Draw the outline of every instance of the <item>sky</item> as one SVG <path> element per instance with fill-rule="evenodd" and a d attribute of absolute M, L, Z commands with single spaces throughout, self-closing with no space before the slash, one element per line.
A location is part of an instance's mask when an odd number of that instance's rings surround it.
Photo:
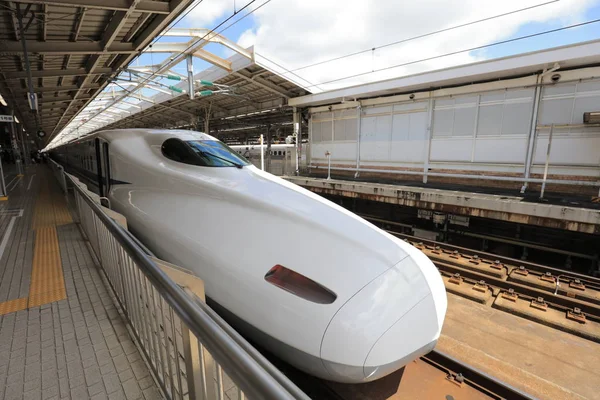
<path fill-rule="evenodd" d="M 308 68 L 286 73 L 288 77 L 300 80 L 311 91 L 327 90 L 457 65 L 600 38 L 600 22 L 582 27 L 458 54 L 373 73 L 368 72 L 443 54 L 486 45 L 492 43 L 600 18 L 600 0 L 505 0 L 501 2 L 485 0 L 421 0 L 417 2 L 389 0 L 271 0 L 250 15 L 226 30 L 221 34 L 245 47 L 254 45 L 256 52 L 290 70 L 362 50 L 375 49 L 362 54 Z M 175 26 L 213 28 L 238 10 L 238 14 L 220 29 L 261 5 L 268 0 L 257 0 L 241 11 L 251 0 L 205 0 L 194 3 L 192 11 Z M 393 42 L 536 5 L 541 6 L 494 19 L 380 49 L 377 47 Z M 208 48 L 218 55 L 228 57 L 232 52 L 217 45 L 212 45 Z M 209 66 L 199 61 L 195 66 L 197 72 Z M 368 73 L 354 78 L 336 80 L 345 76 Z"/>
<path fill-rule="evenodd" d="M 462 51 L 600 18 L 600 0 L 505 0 L 501 2 L 488 0 L 421 0 L 412 2 L 393 0 L 197 0 L 172 26 L 179 28 L 205 28 L 212 29 L 245 48 L 252 46 L 266 63 L 312 92 L 318 92 L 417 73 L 590 40 L 600 39 L 600 22 L 518 41 L 467 51 Z M 145 53 L 137 58 L 131 65 L 147 65 L 158 64 L 170 55 L 157 53 L 149 54 Z M 209 44 L 203 48 L 223 58 L 233 56 L 232 51 L 218 44 Z M 199 72 L 213 65 L 194 57 L 194 73 Z M 506 13 L 512 14 L 429 35 L 428 34 Z M 361 51 L 365 52 L 357 55 L 307 68 L 303 67 Z M 158 37 L 157 42 L 186 41 L 190 38 Z M 173 69 L 182 74 L 186 73 L 185 63 L 181 63 Z M 154 90 L 144 89 L 141 94 L 148 96 L 156 94 Z M 398 41 L 403 42 L 392 46 L 380 47 Z M 163 79 L 164 84 L 169 85 L 174 83 Z M 274 66 L 272 62 L 279 64 L 284 69 Z M 437 57 L 420 63 L 416 61 Z M 438 57 L 453 52 L 458 54 Z M 417 39 L 411 38 L 428 35 Z"/>

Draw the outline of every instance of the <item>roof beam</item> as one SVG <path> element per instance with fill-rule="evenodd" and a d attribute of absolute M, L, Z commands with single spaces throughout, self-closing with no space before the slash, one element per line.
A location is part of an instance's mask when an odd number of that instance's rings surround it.
<path fill-rule="evenodd" d="M 238 76 L 247 81 L 255 84 L 271 92 L 282 96 L 288 99 L 294 95 L 288 92 L 274 84 L 268 81 L 263 78 L 257 76 L 253 77 L 246 76 L 243 72 L 235 72 L 234 75 Z"/>
<path fill-rule="evenodd" d="M 45 42 L 47 38 L 47 4 L 42 4 L 44 5 L 40 5 L 40 6 L 42 13 L 42 22 L 40 23 L 41 35 L 40 33 L 41 38 L 40 40 Z"/>
<path fill-rule="evenodd" d="M 231 62 L 202 49 L 198 49 L 193 53 L 193 57 L 194 56 L 210 63 L 224 69 L 229 72 L 232 72 Z"/>
<path fill-rule="evenodd" d="M 31 41 L 27 41 L 28 53 L 41 54 L 132 54 L 136 53 L 132 43 L 114 43 L 110 46 L 106 46 L 101 42 L 64 42 L 42 41 Z M 18 55 L 23 53 L 22 45 L 18 42 L 5 42 L 0 42 L 0 52 L 6 54 L 14 54 Z M 115 33 L 110 36 L 112 44 Z"/>
<path fill-rule="evenodd" d="M 163 36 L 178 37 L 189 37 L 202 38 L 207 41 L 220 44 L 245 57 L 251 60 L 254 60 L 253 53 L 247 50 L 223 36 L 216 33 L 210 33 L 211 31 L 205 28 L 173 28 L 168 31 L 163 33 Z"/>
<path fill-rule="evenodd" d="M 46 86 L 42 87 L 38 86 L 34 86 L 35 93 L 45 93 L 49 92 L 53 93 L 73 91 L 81 88 L 77 85 L 66 85 L 62 86 Z M 13 86 L 9 86 L 9 89 L 14 93 L 18 95 L 21 94 L 25 95 L 28 91 L 20 86 L 18 87 Z M 98 84 L 91 84 L 83 88 L 87 90 L 100 88 L 100 85 Z"/>
<path fill-rule="evenodd" d="M 83 68 L 78 69 L 72 69 L 62 70 L 58 69 L 54 70 L 32 71 L 32 77 L 49 77 L 72 76 L 76 76 L 89 74 L 87 70 Z M 22 79 L 27 77 L 27 73 L 24 71 L 19 71 L 17 72 L 3 72 L 7 79 Z M 111 68 L 97 68 L 92 74 L 110 74 L 114 72 Z"/>
<path fill-rule="evenodd" d="M 84 7 L 92 9 L 115 10 L 126 11 L 131 8 L 132 2 L 129 0 L 10 0 L 14 3 L 43 4 L 49 4 L 54 6 L 77 7 Z M 168 15 L 171 10 L 171 5 L 169 2 L 151 1 L 142 1 L 137 2 L 135 9 L 138 12 Z"/>
<path fill-rule="evenodd" d="M 142 0 L 133 0 L 126 11 L 119 10 L 114 13 L 110 21 L 103 34 L 99 45 L 102 51 L 101 54 L 105 54 L 109 51 L 109 47 L 114 47 L 126 44 L 133 49 L 133 43 L 113 43 L 124 26 L 128 18 Z M 85 87 L 93 77 L 93 75 L 91 75 L 98 66 L 100 59 L 100 54 L 92 54 L 87 61 L 85 68 L 88 73 L 85 77 L 80 78 L 80 86 Z M 81 89 L 75 93 L 74 100 L 78 98 L 83 92 Z M 65 115 L 67 113 L 74 102 L 74 101 L 70 103 L 65 111 Z M 57 124 L 57 127 L 62 122 L 63 118 L 61 118 Z"/>
<path fill-rule="evenodd" d="M 57 103 L 73 101 L 74 100 L 72 96 L 59 96 L 55 97 L 47 97 L 40 99 L 38 99 L 38 103 L 41 104 Z M 28 102 L 27 99 L 22 98 L 21 102 L 25 104 L 29 103 Z M 88 96 L 87 97 L 79 99 L 77 100 L 87 99 L 92 97 Z"/>
<path fill-rule="evenodd" d="M 142 30 L 137 33 L 134 42 L 134 49 L 139 51 L 143 49 L 161 32 L 166 28 L 171 21 L 193 2 L 193 0 L 171 0 L 167 3 L 171 13 L 154 16 L 149 24 Z M 111 64 L 118 67 L 127 65 L 135 56 L 135 54 L 121 54 L 114 57 Z M 49 135 L 48 140 L 51 140 L 54 135 L 64 127 L 62 126 L 69 123 L 74 117 L 69 117 L 65 123 L 61 125 L 62 119 L 55 127 L 51 134 Z M 109 83 L 105 79 L 98 90 L 99 92 Z M 143 2 L 136 6 L 136 10 L 141 11 Z"/>
<path fill-rule="evenodd" d="M 144 101 L 151 103 L 156 103 L 153 99 L 138 93 L 129 94 L 129 92 L 122 90 L 118 91 L 112 92 L 104 92 L 97 95 L 95 99 L 102 99 L 113 100 L 126 93 L 127 93 L 127 98 L 132 99 L 136 99 Z"/>

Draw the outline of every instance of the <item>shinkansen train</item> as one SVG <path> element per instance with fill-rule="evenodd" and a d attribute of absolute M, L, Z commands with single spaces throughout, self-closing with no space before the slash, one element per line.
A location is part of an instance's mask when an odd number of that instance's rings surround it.
<path fill-rule="evenodd" d="M 439 272 L 422 252 L 320 196 L 256 168 L 243 157 L 213 137 L 200 132 L 169 130 L 127 129 L 100 132 L 76 143 L 53 149 L 51 157 L 101 196 L 106 196 L 114 210 L 125 215 L 132 233 L 160 258 L 191 270 L 204 280 L 208 303 L 237 329 L 285 361 L 315 376 L 334 381 L 355 383 L 375 380 L 398 369 L 434 348 L 441 331 L 447 307 L 446 291 Z M 273 239 L 285 237 L 273 247 Z"/>

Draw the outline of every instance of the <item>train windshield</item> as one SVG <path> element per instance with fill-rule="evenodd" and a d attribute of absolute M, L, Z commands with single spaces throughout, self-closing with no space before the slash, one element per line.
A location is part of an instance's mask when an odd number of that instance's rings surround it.
<path fill-rule="evenodd" d="M 243 166 L 251 164 L 247 160 L 225 144 L 216 140 L 198 140 L 194 141 L 185 141 L 195 153 L 201 163 L 201 165 L 213 167 L 229 167 L 234 166 L 240 168 Z"/>

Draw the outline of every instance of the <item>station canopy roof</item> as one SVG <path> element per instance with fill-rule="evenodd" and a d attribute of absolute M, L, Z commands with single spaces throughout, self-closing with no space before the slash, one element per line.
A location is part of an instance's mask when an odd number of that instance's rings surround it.
<path fill-rule="evenodd" d="M 226 59 L 220 58 L 207 51 L 201 52 L 194 44 L 196 38 L 206 36 L 208 29 L 173 29 L 170 33 L 180 35 L 191 34 L 192 40 L 178 47 L 184 48 L 193 47 L 186 52 L 207 61 L 213 66 L 193 75 L 192 79 L 169 68 L 185 59 L 186 54 L 174 53 L 161 64 L 143 67 L 131 67 L 90 103 L 88 107 L 73 120 L 74 126 L 69 127 L 62 141 L 68 141 L 99 129 L 136 128 L 191 128 L 222 137 L 251 132 L 263 133 L 267 124 L 274 128 L 285 126 L 292 130 L 292 108 L 288 106 L 289 99 L 311 93 L 302 86 L 301 78 L 295 77 L 277 64 L 255 52 L 253 48 L 243 49 L 222 36 L 211 34 L 209 41 L 216 42 L 227 47 L 236 54 Z M 156 71 L 155 80 L 151 81 L 145 78 Z M 162 46 L 151 51 L 164 51 L 166 47 Z"/>
<path fill-rule="evenodd" d="M 14 0 L 0 2 L 0 93 L 29 133 L 44 130 L 47 140 L 64 129 L 74 117 L 108 85 L 109 79 L 130 63 L 138 54 L 184 10 L 191 4 L 193 0 L 55 0 Z M 37 97 L 37 114 L 31 110 L 30 91 Z M 28 63 L 31 73 L 29 82 Z"/>
<path fill-rule="evenodd" d="M 111 76 L 103 86 L 52 140 L 47 147 L 51 148 L 80 138 L 99 130 L 122 128 L 189 128 L 210 132 L 219 136 L 261 131 L 267 127 L 292 129 L 292 108 L 287 105 L 289 99 L 311 93 L 302 86 L 302 79 L 275 62 L 255 52 L 253 47 L 245 49 L 216 32 L 202 28 L 171 28 L 161 33 L 160 39 L 147 46 L 136 62 L 122 67 Z M 234 54 L 226 59 L 215 54 L 215 46 L 224 48 L 226 54 Z M 193 73 L 199 59 L 204 69 L 198 73 Z M 140 65 L 139 59 L 152 62 L 148 65 Z"/>

